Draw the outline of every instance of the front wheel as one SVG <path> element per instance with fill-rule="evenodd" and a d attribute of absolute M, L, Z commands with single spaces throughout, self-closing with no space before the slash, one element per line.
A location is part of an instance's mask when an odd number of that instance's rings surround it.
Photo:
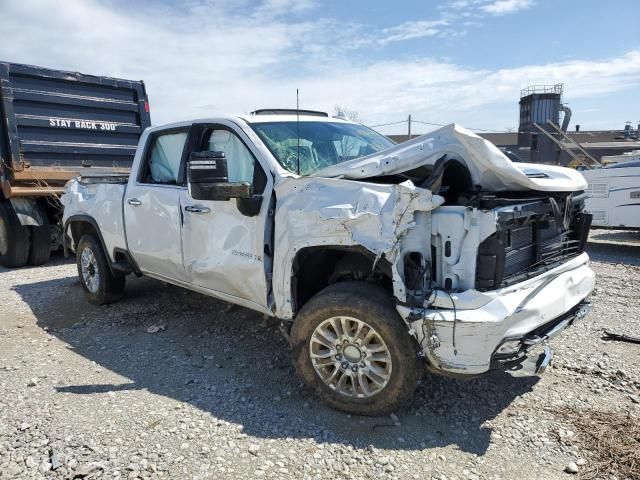
<path fill-rule="evenodd" d="M 121 275 L 114 275 L 111 271 L 107 262 L 106 256 L 100 243 L 94 235 L 88 234 L 82 236 L 76 248 L 77 266 L 79 276 L 88 301 L 93 304 L 98 305 L 115 302 L 122 297 L 125 285 L 125 276 Z"/>
<path fill-rule="evenodd" d="M 347 412 L 362 415 L 380 415 L 389 413 L 411 398 L 422 373 L 416 342 L 410 335 L 406 326 L 397 313 L 390 295 L 380 287 L 369 283 L 350 281 L 331 285 L 312 298 L 301 310 L 292 327 L 291 340 L 294 364 L 299 375 L 305 383 L 317 393 L 320 398 L 334 408 Z"/>

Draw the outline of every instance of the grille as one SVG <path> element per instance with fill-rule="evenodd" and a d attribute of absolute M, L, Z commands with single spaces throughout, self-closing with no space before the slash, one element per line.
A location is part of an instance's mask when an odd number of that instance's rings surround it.
<path fill-rule="evenodd" d="M 582 212 L 582 204 L 574 205 L 568 212 L 566 220 L 563 209 L 558 208 L 559 201 L 533 203 L 529 211 L 525 208 L 518 210 L 518 215 L 510 213 L 508 219 L 499 222 L 497 231 L 480 245 L 476 270 L 476 289 L 483 290 L 500 288 L 537 275 L 579 254 L 583 251 L 591 222 L 591 216 Z"/>

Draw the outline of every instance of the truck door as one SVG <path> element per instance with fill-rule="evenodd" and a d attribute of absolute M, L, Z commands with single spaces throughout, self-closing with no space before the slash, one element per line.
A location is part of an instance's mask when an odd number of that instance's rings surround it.
<path fill-rule="evenodd" d="M 178 181 L 182 156 L 189 128 L 185 127 L 180 129 L 162 130 L 151 134 L 137 170 L 132 171 L 124 198 L 124 217 L 128 249 L 142 271 L 153 276 L 163 277 L 169 280 L 187 281 L 182 259 L 181 236 L 181 216 L 180 201 L 182 192 L 187 188 Z"/>
<path fill-rule="evenodd" d="M 229 182 L 250 182 L 253 187 L 254 198 L 213 201 L 194 200 L 187 189 L 181 191 L 184 223 L 182 233 L 184 268 L 192 284 L 216 292 L 219 297 L 258 310 L 268 310 L 268 284 L 266 272 L 271 272 L 269 248 L 264 246 L 269 242 L 270 231 L 267 224 L 273 180 L 258 160 L 260 156 L 244 132 L 230 122 L 226 124 L 195 124 L 193 128 L 198 139 L 192 150 L 224 152 L 227 160 Z"/>

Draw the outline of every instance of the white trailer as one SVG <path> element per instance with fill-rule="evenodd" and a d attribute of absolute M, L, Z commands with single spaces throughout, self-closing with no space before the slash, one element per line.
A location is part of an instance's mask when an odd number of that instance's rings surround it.
<path fill-rule="evenodd" d="M 587 193 L 588 197 L 585 201 L 585 209 L 593 215 L 592 226 L 601 228 L 640 229 L 640 160 L 633 160 L 620 163 L 616 163 L 605 167 L 581 171 L 588 183 Z"/>

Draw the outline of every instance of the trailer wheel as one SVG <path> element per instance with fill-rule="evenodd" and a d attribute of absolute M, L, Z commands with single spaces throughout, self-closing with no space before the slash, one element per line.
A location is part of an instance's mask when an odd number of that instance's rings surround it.
<path fill-rule="evenodd" d="M 51 254 L 51 227 L 45 212 L 41 211 L 44 225 L 28 227 L 31 232 L 31 246 L 29 254 L 28 263 L 35 266 L 44 264 L 48 262 Z"/>
<path fill-rule="evenodd" d="M 77 263 L 78 274 L 88 302 L 96 305 L 100 305 L 114 302 L 120 299 L 124 293 L 125 283 L 125 275 L 114 275 L 109 267 L 105 252 L 103 250 L 101 244 L 95 236 L 90 234 L 86 234 L 81 237 L 76 249 Z"/>
<path fill-rule="evenodd" d="M 27 262 L 30 248 L 29 230 L 21 224 L 10 202 L 2 202 L 0 205 L 0 265 L 11 268 L 24 266 Z"/>
<path fill-rule="evenodd" d="M 350 413 L 361 415 L 379 415 L 388 414 L 410 399 L 423 372 L 416 343 L 409 333 L 407 327 L 399 316 L 389 293 L 380 287 L 363 281 L 349 281 L 334 284 L 324 289 L 305 304 L 294 321 L 290 337 L 293 359 L 297 372 L 306 385 L 313 389 L 321 399 L 332 407 Z"/>

